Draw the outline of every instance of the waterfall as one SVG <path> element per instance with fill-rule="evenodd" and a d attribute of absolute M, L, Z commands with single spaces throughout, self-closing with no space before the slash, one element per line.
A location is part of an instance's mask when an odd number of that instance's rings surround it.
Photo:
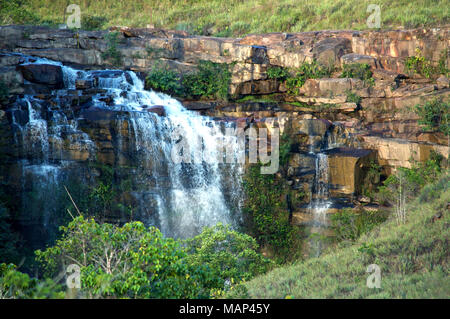
<path fill-rule="evenodd" d="M 114 77 L 99 81 L 99 87 L 108 90 L 108 94 L 114 96 L 114 104 L 130 111 L 130 121 L 135 140 L 136 150 L 144 167 L 148 169 L 150 175 L 154 178 L 156 186 L 152 196 L 157 203 L 158 225 L 165 235 L 176 237 L 189 237 L 199 233 L 204 226 L 212 226 L 218 223 L 232 224 L 240 217 L 231 211 L 240 209 L 229 204 L 232 198 L 226 199 L 224 185 L 232 180 L 227 190 L 234 190 L 234 196 L 239 196 L 240 183 L 243 167 L 237 164 L 231 164 L 231 178 L 221 163 L 222 151 L 221 146 L 227 138 L 228 145 L 234 145 L 235 157 L 242 151 L 238 147 L 237 139 L 225 135 L 221 126 L 207 117 L 201 116 L 194 112 L 186 110 L 181 103 L 167 95 L 145 90 L 143 81 L 133 72 L 128 71 Z M 189 155 L 190 162 L 174 163 L 173 152 L 181 138 L 189 150 L 183 149 L 184 155 Z M 160 116 L 144 110 L 153 105 L 163 106 L 167 116 Z"/>
<path fill-rule="evenodd" d="M 326 213 L 330 206 L 331 206 L 331 202 L 329 198 L 329 175 L 328 158 L 326 154 L 322 153 L 317 153 L 315 161 L 315 173 L 313 189 L 314 189 L 314 194 L 312 199 L 310 203 L 310 209 L 314 216 L 314 221 L 316 221 L 318 225 L 326 223 Z"/>
<path fill-rule="evenodd" d="M 177 100 L 161 93 L 144 90 L 144 82 L 133 71 L 109 70 L 85 71 L 77 70 L 48 59 L 25 57 L 25 64 L 50 64 L 62 66 L 65 89 L 52 91 L 52 97 L 57 101 L 64 98 L 68 91 L 74 92 L 76 80 L 93 80 L 94 86 L 98 93 L 92 93 L 92 101 L 89 106 L 82 106 L 90 110 L 118 111 L 117 119 L 111 119 L 111 126 L 115 125 L 118 136 L 114 137 L 117 142 L 113 150 L 115 154 L 128 154 L 130 149 L 125 149 L 125 144 L 121 129 L 127 127 L 129 137 L 133 138 L 133 160 L 137 160 L 136 176 L 131 176 L 141 185 L 153 185 L 147 189 L 131 192 L 139 206 L 138 210 L 145 213 L 140 219 L 146 224 L 159 227 L 165 235 L 182 238 L 194 236 L 199 233 L 204 226 L 212 226 L 218 223 L 236 225 L 240 219 L 239 211 L 242 197 L 241 179 L 244 169 L 242 164 L 234 163 L 223 164 L 223 145 L 232 150 L 236 159 L 245 151 L 240 147 L 236 137 L 225 134 L 225 128 L 234 125 L 216 122 L 209 118 L 188 110 Z M 89 154 L 87 160 L 93 161 L 98 150 L 94 141 L 79 128 L 79 121 L 83 119 L 83 115 L 75 116 L 72 110 L 63 109 L 58 105 L 50 106 L 28 94 L 16 103 L 21 106 L 20 113 L 26 105 L 28 117 L 26 125 L 13 116 L 13 122 L 17 125 L 17 138 L 22 141 L 23 154 L 33 162 L 24 161 L 24 169 L 28 180 L 42 181 L 46 186 L 60 183 L 60 170 L 64 162 L 63 145 L 69 143 L 72 149 L 79 149 Z M 173 160 L 181 144 L 186 146 L 181 149 L 182 155 L 192 160 L 183 162 L 177 162 Z M 147 110 L 155 106 L 163 108 L 165 114 L 160 116 Z M 57 176 L 44 183 L 43 179 L 46 175 Z M 112 102 L 105 102 L 105 97 L 112 98 Z M 45 223 L 50 221 L 47 215 Z M 43 215 L 48 213 L 43 209 Z"/>

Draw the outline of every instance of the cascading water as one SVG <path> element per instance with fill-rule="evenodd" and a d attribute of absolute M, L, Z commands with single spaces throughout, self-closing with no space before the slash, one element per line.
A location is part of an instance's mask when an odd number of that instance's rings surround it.
<path fill-rule="evenodd" d="M 313 220 L 311 232 L 316 235 L 312 237 L 311 243 L 311 255 L 316 257 L 319 256 L 322 250 L 323 243 L 320 237 L 323 233 L 323 231 L 327 226 L 327 210 L 331 207 L 332 203 L 329 197 L 329 175 L 328 158 L 325 153 L 317 153 L 315 160 L 315 175 L 314 179 L 313 192 L 309 206 L 309 209 L 313 217 Z"/>
<path fill-rule="evenodd" d="M 177 237 L 188 237 L 199 233 L 204 226 L 211 226 L 221 222 L 227 224 L 234 223 L 231 208 L 224 194 L 224 186 L 227 170 L 220 164 L 223 154 L 218 146 L 226 139 L 233 145 L 236 159 L 239 151 L 237 139 L 230 141 L 230 136 L 225 136 L 221 126 L 210 119 L 187 110 L 176 100 L 164 94 L 144 90 L 144 83 L 132 72 L 128 72 L 113 80 L 99 81 L 99 87 L 107 89 L 114 97 L 114 104 L 124 106 L 127 110 L 140 111 L 131 113 L 130 121 L 135 138 L 137 152 L 154 177 L 156 185 L 153 198 L 157 203 L 159 226 L 165 235 Z M 233 182 L 231 189 L 235 192 L 233 196 L 238 196 L 240 188 L 240 176 L 243 168 L 237 164 L 232 164 Z M 174 162 L 174 152 L 181 138 L 188 149 L 182 149 L 188 161 L 179 163 Z M 160 105 L 164 106 L 166 116 L 161 117 L 143 110 L 149 106 Z"/>
<path fill-rule="evenodd" d="M 115 70 L 89 71 L 80 71 L 46 59 L 26 58 L 25 64 L 50 64 L 62 66 L 65 90 L 53 91 L 51 96 L 63 99 L 68 90 L 74 91 L 76 80 L 95 80 L 95 86 L 100 92 L 93 95 L 89 110 L 117 111 L 118 116 L 110 122 L 116 126 L 117 138 L 115 153 L 124 154 L 130 151 L 126 148 L 121 129 L 125 126 L 133 139 L 134 151 L 138 168 L 135 179 L 145 181 L 142 185 L 153 185 L 149 189 L 133 193 L 139 205 L 138 209 L 147 215 L 140 218 L 145 222 L 159 227 L 166 236 L 188 237 L 198 234 L 204 226 L 211 226 L 217 223 L 234 224 L 239 220 L 239 210 L 241 194 L 241 176 L 243 172 L 243 165 L 236 163 L 223 164 L 224 153 L 221 146 L 225 144 L 237 160 L 244 150 L 240 148 L 236 137 L 225 134 L 224 129 L 232 124 L 217 123 L 210 118 L 199 115 L 184 108 L 180 102 L 164 94 L 144 90 L 144 83 L 134 72 Z M 25 125 L 17 124 L 17 138 L 22 141 L 23 152 L 34 162 L 24 161 L 23 171 L 27 173 L 28 179 L 40 180 L 51 172 L 52 178 L 48 179 L 62 189 L 59 170 L 64 163 L 63 144 L 68 142 L 73 149 L 79 149 L 88 154 L 87 160 L 94 160 L 97 147 L 85 132 L 79 129 L 79 121 L 83 119 L 83 113 L 79 116 L 67 115 L 67 110 L 61 110 L 58 105 L 53 105 L 51 111 L 41 109 L 41 102 L 26 94 L 20 102 L 27 107 L 28 118 Z M 147 110 L 155 106 L 163 107 L 165 116 L 159 116 Z M 174 161 L 177 151 L 190 160 L 179 162 Z M 112 101 L 106 102 L 104 97 L 111 97 Z M 12 119 L 19 124 L 20 119 Z M 48 222 L 47 216 L 44 221 Z"/>

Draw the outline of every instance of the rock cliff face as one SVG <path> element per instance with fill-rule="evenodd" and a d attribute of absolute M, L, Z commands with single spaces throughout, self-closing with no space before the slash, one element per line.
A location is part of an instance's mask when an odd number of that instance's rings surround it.
<path fill-rule="evenodd" d="M 118 69 L 135 71 L 142 78 L 156 66 L 165 66 L 182 74 L 195 71 L 202 60 L 229 64 L 231 76 L 228 93 L 232 98 L 228 101 L 181 101 L 186 108 L 214 118 L 216 122 L 237 123 L 258 127 L 279 127 L 293 142 L 285 179 L 293 190 L 304 192 L 311 201 L 317 170 L 316 154 L 323 153 L 328 157 L 330 196 L 350 199 L 361 193 L 363 181 L 371 162 L 382 164 L 385 175 L 400 166 L 409 167 L 411 159 L 425 161 L 433 150 L 448 158 L 449 151 L 447 138 L 440 133 L 422 131 L 412 107 L 438 97 L 448 102 L 450 94 L 448 75 L 434 74 L 428 77 L 413 73 L 405 68 L 407 59 L 418 52 L 433 65 L 450 65 L 450 27 L 399 31 L 330 31 L 252 35 L 239 39 L 190 36 L 184 32 L 153 29 L 114 28 L 109 31 L 75 31 L 26 26 L 1 26 L 0 31 L 0 81 L 6 83 L 11 95 L 0 111 L 1 180 L 11 198 L 24 191 L 23 179 L 27 174 L 20 165 L 24 161 L 31 163 L 41 160 L 65 162 L 66 167 L 76 168 L 84 183 L 93 183 L 102 173 L 90 164 L 112 166 L 117 184 L 128 180 L 129 188 L 121 194 L 124 205 L 141 206 L 138 215 L 146 215 L 135 192 L 153 188 L 149 179 L 143 184 L 138 181 L 141 165 L 132 118 L 129 111 L 112 108 L 114 97 L 98 83 L 124 76 L 126 81 L 133 83 L 128 72 L 110 71 L 97 73 L 93 70 Z M 289 92 L 285 80 L 269 76 L 270 68 L 281 67 L 292 71 L 313 60 L 333 71 L 325 78 L 307 79 L 296 94 Z M 83 71 L 90 70 L 90 77 L 76 81 L 69 89 L 61 66 L 56 63 L 24 64 L 25 59 L 46 58 Z M 371 83 L 359 78 L 341 77 L 342 67 L 357 64 L 368 65 L 372 74 Z M 103 55 L 109 49 L 108 32 L 118 32 L 117 49 L 120 55 L 120 65 L 115 65 Z M 162 117 L 167 116 L 164 107 L 159 105 L 144 105 L 141 110 Z M 21 198 L 12 205 L 14 209 L 23 211 L 27 206 Z M 14 132 L 27 125 L 28 129 L 20 140 Z M 92 105 L 101 102 L 107 109 L 96 110 Z M 53 126 L 62 118 L 67 121 L 66 125 Z M 40 172 L 48 178 L 52 173 L 48 172 Z M 53 147 L 42 145 L 44 139 Z M 33 119 L 35 110 L 41 114 Z M 27 186 L 32 191 L 31 181 Z M 56 127 L 61 131 L 50 131 Z"/>

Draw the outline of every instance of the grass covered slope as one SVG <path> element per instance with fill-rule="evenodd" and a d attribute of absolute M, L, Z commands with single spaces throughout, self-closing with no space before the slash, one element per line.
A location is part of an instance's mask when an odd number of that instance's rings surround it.
<path fill-rule="evenodd" d="M 246 284 L 249 297 L 254 298 L 450 298 L 449 256 L 450 214 L 448 207 L 450 200 L 450 175 L 448 174 L 433 184 L 425 187 L 418 198 L 410 204 L 406 223 L 398 225 L 394 217 L 360 238 L 355 244 L 343 243 L 320 257 L 276 269 L 264 275 L 255 278 Z M 381 289 L 371 289 L 366 286 L 367 277 L 371 274 L 366 273 L 367 266 L 374 263 L 381 267 Z"/>
<path fill-rule="evenodd" d="M 329 29 L 367 29 L 366 21 L 370 14 L 366 11 L 369 4 L 375 3 L 381 6 L 381 29 L 388 29 L 402 27 L 407 28 L 442 25 L 450 22 L 448 0 L 400 0 L 396 1 L 386 0 L 302 0 L 245 0 L 135 0 L 131 1 L 115 0 L 75 0 L 69 2 L 65 0 L 0 0 L 0 24 L 19 23 L 25 22 L 59 24 L 64 22 L 64 12 L 69 3 L 80 4 L 83 21 L 83 28 L 103 28 L 115 25 L 135 27 L 144 27 L 149 24 L 158 27 L 185 30 L 195 34 L 223 36 L 240 36 L 250 33 L 281 32 L 294 32 Z M 26 10 L 31 16 L 26 15 Z"/>

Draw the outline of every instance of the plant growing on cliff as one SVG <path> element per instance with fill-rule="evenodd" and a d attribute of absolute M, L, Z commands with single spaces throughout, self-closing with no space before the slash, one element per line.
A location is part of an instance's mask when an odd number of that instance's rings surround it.
<path fill-rule="evenodd" d="M 372 76 L 373 74 L 370 65 L 369 65 L 365 63 L 361 64 L 362 63 L 353 63 L 351 64 L 346 64 L 343 66 L 342 73 L 340 77 L 343 78 L 356 78 L 361 80 L 366 84 L 372 86 L 374 85 L 374 80 Z"/>
<path fill-rule="evenodd" d="M 289 71 L 282 67 L 269 67 L 267 70 L 267 75 L 269 79 L 274 79 L 279 81 L 283 81 L 287 79 L 290 76 Z"/>
<path fill-rule="evenodd" d="M 111 32 L 107 34 L 105 38 L 107 42 L 107 49 L 106 51 L 102 53 L 102 58 L 108 60 L 112 63 L 112 65 L 117 67 L 122 65 L 122 54 L 117 48 L 118 43 L 119 41 L 118 37 L 120 33 L 118 32 Z"/>
<path fill-rule="evenodd" d="M 332 72 L 331 68 L 323 66 L 314 60 L 311 62 L 305 62 L 295 71 L 295 75 L 291 76 L 286 79 L 286 86 L 288 89 L 288 93 L 293 94 L 298 94 L 299 88 L 303 86 L 307 79 L 312 79 L 328 77 L 330 76 Z"/>
<path fill-rule="evenodd" d="M 175 96 L 182 96 L 184 91 L 182 86 L 180 82 L 180 78 L 178 74 L 174 71 L 167 68 L 157 66 L 157 67 L 153 68 L 146 78 L 146 89 L 150 88 L 165 93 Z"/>
<path fill-rule="evenodd" d="M 182 80 L 182 84 L 185 91 L 185 95 L 192 98 L 214 98 L 222 100 L 227 100 L 228 96 L 228 89 L 231 77 L 231 73 L 227 64 L 216 63 L 209 61 L 200 61 L 198 65 L 198 71 L 193 73 L 186 74 Z"/>
<path fill-rule="evenodd" d="M 415 56 L 411 56 L 406 59 L 405 64 L 406 69 L 412 73 L 418 74 L 423 76 L 427 78 L 431 78 L 439 74 L 443 74 L 448 76 L 449 72 L 446 63 L 448 52 L 447 48 L 441 52 L 440 58 L 437 65 L 433 64 L 433 62 L 423 56 L 421 50 L 417 48 Z"/>
<path fill-rule="evenodd" d="M 445 102 L 441 99 L 436 98 L 430 101 L 428 101 L 422 105 L 416 105 L 414 110 L 419 117 L 419 123 L 423 128 L 425 130 L 441 132 L 448 137 L 450 134 L 450 102 Z"/>

